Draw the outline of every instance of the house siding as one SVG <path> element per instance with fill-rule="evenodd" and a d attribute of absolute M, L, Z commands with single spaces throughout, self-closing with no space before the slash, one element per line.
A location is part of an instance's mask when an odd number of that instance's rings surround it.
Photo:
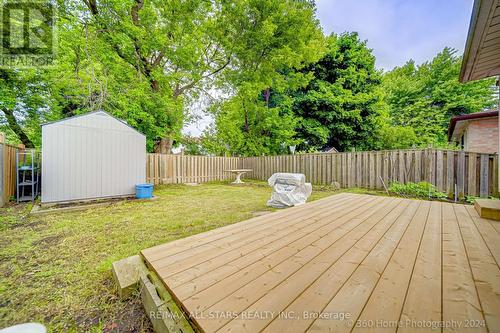
<path fill-rule="evenodd" d="M 467 131 L 466 140 L 466 148 L 468 151 L 486 153 L 498 153 L 499 149 L 499 138 L 498 121 L 498 117 L 494 117 L 490 118 L 486 118 L 474 120 L 470 121 L 470 122 L 466 130 Z"/>

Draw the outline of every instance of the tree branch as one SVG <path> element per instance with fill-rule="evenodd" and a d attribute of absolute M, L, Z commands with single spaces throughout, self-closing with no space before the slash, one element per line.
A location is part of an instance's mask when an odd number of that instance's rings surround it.
<path fill-rule="evenodd" d="M 88 7 L 93 16 L 97 16 L 98 15 L 98 11 L 97 4 L 96 0 L 83 0 L 84 4 Z"/>
<path fill-rule="evenodd" d="M 177 86 L 174 91 L 174 98 L 176 98 L 182 94 L 187 90 L 193 87 L 202 80 L 218 73 L 227 67 L 230 63 L 231 59 L 227 58 L 226 62 L 223 64 L 218 68 L 214 70 L 209 73 L 202 76 L 198 79 L 196 79 L 189 83 L 181 87 Z"/>
<path fill-rule="evenodd" d="M 8 108 L 2 108 L 3 113 L 4 113 L 10 128 L 12 129 L 12 130 L 18 137 L 25 146 L 27 148 L 34 148 L 34 144 L 33 143 L 18 123 L 17 120 L 14 115 L 13 110 L 12 110 Z"/>

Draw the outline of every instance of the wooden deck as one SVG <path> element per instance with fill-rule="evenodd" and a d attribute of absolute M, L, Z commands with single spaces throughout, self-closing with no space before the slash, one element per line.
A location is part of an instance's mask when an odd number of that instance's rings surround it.
<path fill-rule="evenodd" d="M 195 330 L 206 332 L 359 332 L 412 332 L 419 331 L 500 332 L 500 222 L 481 219 L 472 206 L 395 198 L 350 194 L 339 194 L 327 198 L 144 250 L 142 254 L 149 267 L 156 272 L 179 305 L 191 318 Z"/>

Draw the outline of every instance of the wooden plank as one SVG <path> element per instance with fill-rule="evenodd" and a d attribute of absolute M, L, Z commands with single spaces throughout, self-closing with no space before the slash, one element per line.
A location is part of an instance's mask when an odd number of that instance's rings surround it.
<path fill-rule="evenodd" d="M 480 196 L 483 197 L 488 197 L 489 193 L 489 155 L 487 154 L 481 154 L 480 157 L 480 163 L 481 161 L 480 170 Z"/>
<path fill-rule="evenodd" d="M 491 195 L 496 196 L 498 195 L 499 191 L 499 178 L 498 159 L 498 155 L 494 155 L 492 159 L 492 185 L 492 191 Z"/>
<path fill-rule="evenodd" d="M 264 332 L 305 332 L 315 318 L 303 316 L 304 309 L 308 313 L 321 313 L 323 309 L 348 279 L 351 275 L 377 244 L 386 234 L 398 229 L 397 225 L 404 222 L 399 218 L 402 213 L 408 206 L 410 202 L 409 200 L 401 201 L 400 199 L 395 203 L 399 206 L 392 210 L 388 205 L 382 212 L 380 216 L 372 218 L 381 220 L 368 232 L 350 249 L 337 261 L 332 263 L 329 268 L 310 285 L 294 300 L 283 310 L 281 310 L 281 314 L 294 313 L 299 315 L 299 320 L 294 320 L 293 325 L 290 325 L 290 320 L 285 316 L 275 316 L 269 326 L 265 328 Z M 282 300 L 275 297 L 275 301 L 279 302 Z"/>
<path fill-rule="evenodd" d="M 436 153 L 435 157 L 436 169 L 436 186 L 439 191 L 445 191 L 444 182 L 444 164 L 443 151 L 441 150 L 437 150 Z"/>
<path fill-rule="evenodd" d="M 340 217 L 339 211 L 331 211 L 330 215 L 323 213 L 315 216 L 316 221 L 307 225 L 303 224 L 303 228 L 298 232 L 291 232 L 288 237 L 280 237 L 280 240 L 275 242 L 264 245 L 256 251 L 250 252 L 246 255 L 241 254 L 239 258 L 228 262 L 225 258 L 219 258 L 209 263 L 210 267 L 204 266 L 198 266 L 190 271 L 182 272 L 182 276 L 180 275 L 166 279 L 169 285 L 176 287 L 175 292 L 177 297 L 182 300 L 188 299 L 194 295 L 203 291 L 233 274 L 241 274 L 240 271 L 248 269 L 251 265 L 253 270 L 266 270 L 276 265 L 289 258 L 324 236 L 344 223 L 343 221 L 332 223 L 331 215 Z M 260 265 L 263 261 L 268 263 L 268 267 Z M 226 261 L 224 265 L 218 265 L 217 261 L 221 262 Z M 362 207 L 356 205 L 355 209 L 362 210 Z M 370 201 L 364 203 L 372 205 L 374 203 Z M 245 275 L 245 280 L 252 276 Z M 344 203 L 342 209 L 345 209 L 345 205 L 349 203 Z M 252 271 L 254 277 L 257 271 Z M 195 273 L 194 278 L 192 273 Z"/>
<path fill-rule="evenodd" d="M 167 155 L 163 154 L 160 157 L 160 174 L 161 184 L 166 184 L 168 183 L 167 176 Z"/>
<path fill-rule="evenodd" d="M 309 178 L 314 185 L 316 181 L 315 177 L 313 159 L 314 157 L 311 155 L 306 155 L 305 157 L 307 162 Z"/>
<path fill-rule="evenodd" d="M 418 183 L 419 182 L 421 181 L 422 177 L 422 151 L 418 150 L 419 151 L 415 151 L 415 158 L 414 177 L 414 182 Z"/>
<path fill-rule="evenodd" d="M 483 311 L 487 326 L 473 329 L 495 331 L 500 319 L 498 307 L 500 234 L 490 221 L 479 218 L 473 207 L 444 203 L 348 194 L 336 196 L 279 212 L 172 243 L 167 247 L 176 272 L 163 279 L 165 285 L 185 311 L 206 317 L 195 322 L 201 331 L 236 331 L 299 332 L 319 330 L 350 331 L 345 320 L 285 317 L 292 312 L 296 314 L 319 314 L 349 313 L 349 319 L 356 320 L 374 319 L 399 323 L 404 326 L 377 327 L 377 331 L 416 331 L 410 322 L 449 323 L 453 320 L 458 331 L 465 331 L 468 327 L 456 325 L 481 325 Z M 206 316 L 228 310 L 232 314 L 214 322 Z M 249 314 L 266 312 L 274 315 L 257 319 L 245 317 Z M 213 244 L 204 251 L 193 254 L 190 247 L 197 251 L 205 244 Z M 186 269 L 178 270 L 183 261 L 177 258 L 187 258 Z M 424 327 L 417 330 L 424 331 L 433 327 Z M 148 264 L 155 270 L 155 261 Z"/>
<path fill-rule="evenodd" d="M 399 223 L 394 231 L 384 237 L 357 268 L 353 274 L 336 294 L 322 311 L 322 313 L 349 313 L 352 319 L 358 318 L 366 302 L 390 259 L 392 254 L 400 242 L 402 235 L 405 233 L 421 203 L 413 200 L 410 205 L 400 216 L 402 223 Z M 318 318 L 313 323 L 309 329 L 310 332 L 321 332 L 325 331 L 344 332 L 350 332 L 352 328 L 344 321 L 335 321 L 323 318 Z"/>
<path fill-rule="evenodd" d="M 484 316 L 486 323 L 481 322 L 478 326 L 482 326 L 486 324 L 492 331 L 500 327 L 500 269 L 493 257 L 489 249 L 481 237 L 470 216 L 463 205 L 454 205 L 455 214 L 456 214 L 460 231 L 462 237 L 475 284 L 476 289 Z"/>
<path fill-rule="evenodd" d="M 156 272 L 166 281 L 171 285 L 177 286 L 191 280 L 205 271 L 199 267 L 204 267 L 208 270 L 219 267 L 229 261 L 235 260 L 250 253 L 260 247 L 268 244 L 273 241 L 278 241 L 290 231 L 303 232 L 303 228 L 308 226 L 311 221 L 310 219 L 303 220 L 296 220 L 292 223 L 282 219 L 278 224 L 276 221 L 270 226 L 244 234 L 234 235 L 214 244 L 206 244 L 198 247 L 187 252 L 178 253 L 174 256 L 158 260 L 153 262 Z M 331 215 L 323 214 L 323 223 L 327 221 L 332 222 Z M 323 231 L 318 237 L 325 235 Z M 332 223 L 327 226 L 331 227 Z"/>
<path fill-rule="evenodd" d="M 370 162 L 370 152 L 364 152 L 360 154 L 363 156 L 363 179 L 362 188 L 370 188 L 370 167 L 371 169 Z"/>
<path fill-rule="evenodd" d="M 431 206 L 428 219 L 423 234 L 421 244 L 419 248 L 414 268 L 408 288 L 406 297 L 400 318 L 400 322 L 433 322 L 438 323 L 441 319 L 441 270 L 442 268 L 441 255 L 442 232 L 441 227 L 441 203 L 433 202 Z M 406 325 L 397 330 L 404 332 L 413 332 L 415 328 L 410 325 Z M 431 327 L 423 327 L 418 330 L 424 332 L 434 332 L 435 330 Z"/>
<path fill-rule="evenodd" d="M 381 182 L 382 176 L 382 160 L 383 158 L 382 153 L 378 152 L 376 152 L 376 171 L 375 173 L 376 185 L 375 185 L 377 189 L 383 189 L 382 180 Z"/>
<path fill-rule="evenodd" d="M 356 186 L 361 188 L 362 186 L 363 188 L 364 174 L 364 170 L 366 170 L 363 165 L 364 161 L 363 156 L 365 156 L 361 153 L 355 153 L 356 159 L 356 167 L 354 171 L 356 175 Z"/>
<path fill-rule="evenodd" d="M 324 185 L 328 185 L 329 183 L 329 166 L 328 159 L 330 154 L 324 154 L 320 157 L 322 157 L 322 179 L 321 184 Z"/>
<path fill-rule="evenodd" d="M 363 226 L 370 225 L 371 227 L 363 233 L 352 232 L 354 239 L 346 236 L 337 244 L 337 248 L 343 248 L 342 242 L 345 243 L 344 247 L 350 246 L 355 240 L 354 245 L 344 252 L 340 251 L 333 252 L 333 249 L 328 249 L 312 260 L 307 263 L 300 269 L 270 291 L 267 295 L 251 305 L 244 311 L 268 311 L 272 313 L 299 313 L 301 311 L 285 310 L 286 306 L 295 300 L 297 295 L 302 296 L 306 293 L 310 296 L 312 294 L 316 295 L 330 292 L 331 289 L 320 288 L 320 283 L 313 286 L 319 277 L 324 282 L 328 282 L 323 276 L 330 273 L 334 266 L 346 256 L 360 260 L 365 255 L 365 251 L 359 249 L 359 245 L 369 248 L 375 245 L 374 239 L 380 239 L 385 231 L 393 224 L 398 214 L 392 214 L 391 218 L 385 219 L 397 206 L 401 206 L 401 202 L 393 201 L 387 201 L 385 206 L 364 221 Z M 258 332 L 265 328 L 274 318 L 270 317 L 254 321 L 246 321 L 240 316 L 224 326 L 220 331 L 225 332 L 239 332 L 245 330 L 251 332 Z M 270 332 L 295 331 L 305 331 L 307 323 L 301 320 L 298 326 L 282 323 L 278 328 L 279 322 L 275 322 L 265 330 Z M 302 298 L 299 307 L 304 308 L 304 298 Z M 309 297 L 308 301 L 312 301 Z"/>
<path fill-rule="evenodd" d="M 406 153 L 406 163 L 407 167 L 405 171 L 406 182 L 414 182 L 414 178 L 415 160 L 415 151 L 413 150 L 408 150 Z"/>
<path fill-rule="evenodd" d="M 347 153 L 343 153 L 342 156 L 342 172 L 343 176 L 342 177 L 343 183 L 343 187 L 345 187 L 345 188 L 349 187 L 348 176 L 348 169 L 349 169 L 347 157 L 348 155 Z"/>
<path fill-rule="evenodd" d="M 370 169 L 369 170 L 369 183 L 370 189 L 374 189 L 376 186 L 376 153 L 374 152 L 372 152 L 368 154 L 369 158 Z"/>
<path fill-rule="evenodd" d="M 457 183 L 457 188 L 458 198 L 460 199 L 464 198 L 465 194 L 465 152 L 461 151 L 458 152 L 457 169 L 456 174 L 457 180 L 456 185 Z"/>
<path fill-rule="evenodd" d="M 452 204 L 443 203 L 443 243 L 442 258 L 443 262 L 442 275 L 443 291 L 442 320 L 446 322 L 452 322 L 465 323 L 469 321 L 475 321 L 480 322 L 484 320 L 468 260 Z M 483 328 L 462 328 L 462 332 L 472 331 L 477 332 L 487 331 Z M 452 331 L 452 328 L 445 328 L 444 331 Z"/>
<path fill-rule="evenodd" d="M 332 154 L 328 154 L 326 158 L 326 184 L 324 185 L 331 185 L 331 184 L 333 180 L 333 156 Z"/>
<path fill-rule="evenodd" d="M 382 177 L 384 182 L 387 187 L 389 187 L 390 167 L 390 159 L 389 154 L 388 152 L 384 152 L 383 155 L 383 171 Z"/>
<path fill-rule="evenodd" d="M 358 319 L 362 322 L 382 320 L 389 322 L 397 322 L 400 318 L 408 287 L 422 239 L 423 232 L 426 226 L 431 205 L 430 202 L 422 202 L 412 221 L 403 235 L 400 241 L 377 283 L 371 295 L 365 305 Z M 372 332 L 376 332 L 380 331 L 380 327 L 373 327 L 369 328 L 353 329 L 354 332 L 361 331 Z M 427 297 L 436 297 L 432 294 L 429 294 L 426 288 L 421 290 L 421 292 L 427 294 Z M 436 217 L 440 220 L 440 215 Z M 392 331 L 396 331 L 395 327 Z"/>
<path fill-rule="evenodd" d="M 352 151 L 354 152 L 349 152 L 345 153 L 346 161 L 346 187 L 356 187 L 357 169 L 357 165 L 356 152 Z M 359 159 L 360 163 L 362 163 L 362 159 Z M 360 179 L 362 178 L 362 174 L 361 173 Z M 363 169 L 361 166 L 361 170 Z"/>
<path fill-rule="evenodd" d="M 428 149 L 428 169 L 429 167 L 427 181 L 432 184 L 436 186 L 436 154 L 435 150 L 431 149 Z"/>
<path fill-rule="evenodd" d="M 206 244 L 212 242 L 220 240 L 226 237 L 243 234 L 250 231 L 260 230 L 261 226 L 269 226 L 269 216 L 264 215 L 253 218 L 237 224 L 230 225 L 200 234 L 192 236 L 188 238 L 180 239 L 169 243 L 163 244 L 141 251 L 142 255 L 150 262 L 161 260 Z M 310 203 L 306 207 L 305 205 L 293 207 L 286 210 L 280 211 L 273 215 L 273 220 L 276 224 L 281 221 L 291 221 L 295 215 L 298 219 L 302 218 L 301 212 L 311 209 L 319 209 L 322 207 L 332 205 L 332 200 L 338 200 L 340 204 L 347 199 L 355 199 L 355 196 L 348 194 L 339 194 L 339 195 L 318 200 Z"/>
<path fill-rule="evenodd" d="M 312 160 L 312 167 L 314 174 L 315 184 L 318 184 L 318 186 L 321 182 L 321 177 L 320 160 L 320 156 L 316 154 L 313 154 L 312 157 L 311 162 Z"/>
<path fill-rule="evenodd" d="M 399 150 L 398 153 L 398 181 L 401 183 L 405 183 L 406 181 L 405 174 L 406 164 L 405 157 L 405 153 L 403 150 Z"/>
<path fill-rule="evenodd" d="M 477 171 L 476 166 L 477 168 L 477 154 L 475 153 L 469 153 L 468 164 L 468 171 L 467 178 L 468 186 L 468 190 L 467 192 L 469 196 L 476 196 L 477 194 L 477 183 L 476 179 Z"/>
<path fill-rule="evenodd" d="M 500 234 L 496 228 L 491 224 L 500 224 L 500 222 L 494 222 L 480 218 L 477 212 L 473 206 L 467 206 L 466 208 L 468 211 L 471 218 L 479 232 L 486 245 L 487 246 L 498 264 L 500 263 Z"/>
<path fill-rule="evenodd" d="M 454 198 L 455 194 L 455 152 L 451 151 L 447 151 L 447 189 L 448 197 L 450 198 Z"/>
<path fill-rule="evenodd" d="M 373 214 L 373 209 L 363 211 L 351 212 L 349 217 L 343 216 L 337 220 L 344 219 L 349 222 L 324 235 L 323 237 L 297 253 L 290 258 L 273 267 L 263 264 L 267 271 L 257 273 L 254 267 L 248 271 L 238 272 L 231 284 L 223 283 L 211 290 L 210 296 L 192 298 L 183 302 L 190 308 L 198 308 L 206 314 L 216 312 L 223 313 L 227 311 L 239 313 L 304 266 L 306 264 L 326 251 L 332 256 L 336 253 L 342 253 L 351 247 L 356 242 L 357 234 L 363 234 L 370 229 L 368 224 L 362 223 Z M 207 319 L 198 320 L 199 324 L 207 331 L 217 330 L 229 322 L 232 318 L 218 318 L 213 320 Z M 251 282 L 246 280 L 249 275 L 253 276 Z M 200 298 L 210 303 L 200 303 Z M 344 237 L 346 241 L 338 243 Z M 237 289 L 232 289 L 235 282 Z"/>
<path fill-rule="evenodd" d="M 336 178 L 335 180 L 342 186 L 343 182 L 342 184 L 342 154 L 335 154 L 335 164 Z"/>

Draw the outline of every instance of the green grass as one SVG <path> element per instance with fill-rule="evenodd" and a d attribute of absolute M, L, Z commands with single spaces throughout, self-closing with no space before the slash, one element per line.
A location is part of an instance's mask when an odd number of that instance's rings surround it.
<path fill-rule="evenodd" d="M 143 249 L 253 217 L 253 212 L 267 210 L 266 203 L 272 190 L 263 181 L 237 186 L 221 183 L 211 183 L 198 186 L 172 185 L 155 188 L 155 200 L 144 201 L 126 200 L 84 211 L 28 216 L 31 205 L 17 205 L 0 209 L 0 328 L 18 323 L 35 321 L 47 324 L 49 331 L 138 332 L 149 332 L 150 326 L 137 296 L 128 301 L 120 301 L 114 288 L 111 271 L 112 262 L 138 253 Z M 328 186 L 314 189 L 311 201 L 335 193 Z"/>

